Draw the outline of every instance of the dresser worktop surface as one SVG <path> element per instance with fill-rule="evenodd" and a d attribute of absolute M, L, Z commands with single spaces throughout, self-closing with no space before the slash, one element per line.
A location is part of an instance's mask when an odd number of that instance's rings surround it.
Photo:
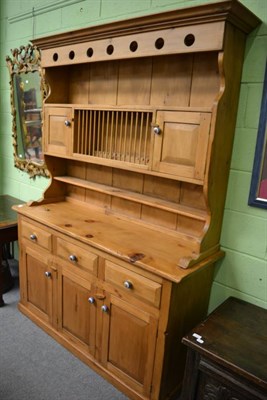
<path fill-rule="evenodd" d="M 36 205 L 38 206 L 20 205 L 15 207 L 16 211 L 21 214 L 60 232 L 91 246 L 109 253 L 159 275 L 175 282 L 179 282 L 187 276 L 202 267 L 201 262 L 192 267 L 185 269 L 178 266 L 180 258 L 194 257 L 194 248 L 193 243 L 190 243 L 190 239 L 182 240 L 176 237 L 172 234 L 168 235 L 163 231 L 150 228 L 137 223 L 130 223 L 127 220 L 101 210 L 78 203 L 65 201 L 64 202 Z M 210 257 L 212 262 L 222 256 L 222 253 L 219 251 Z"/>

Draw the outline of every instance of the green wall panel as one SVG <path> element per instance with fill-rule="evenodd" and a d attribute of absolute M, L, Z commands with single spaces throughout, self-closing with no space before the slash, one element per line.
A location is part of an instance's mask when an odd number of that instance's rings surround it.
<path fill-rule="evenodd" d="M 109 18 L 116 19 L 120 16 L 128 15 L 133 14 L 143 14 L 145 10 L 146 11 L 150 9 L 150 0 L 136 0 L 131 2 L 127 1 L 115 0 L 111 1 L 107 0 L 102 0 L 101 5 L 101 17 L 105 19 Z"/>
<path fill-rule="evenodd" d="M 227 250 L 226 253 L 224 263 L 224 268 L 220 268 L 219 264 L 215 271 L 215 276 L 216 282 L 231 288 L 255 297 L 263 301 L 267 301 L 266 282 L 267 277 L 266 270 L 266 264 L 264 260 L 256 259 L 248 255 L 236 252 L 237 251 Z"/>
<path fill-rule="evenodd" d="M 247 83 L 248 89 L 248 94 L 246 107 L 246 111 L 244 121 L 244 125 L 242 126 L 249 128 L 257 128 L 259 123 L 260 110 L 262 97 L 262 87 L 263 89 L 262 83 L 249 83 L 248 85 Z"/>
<path fill-rule="evenodd" d="M 232 170 L 229 178 L 227 198 L 226 205 L 226 209 L 229 210 L 260 217 L 261 220 L 262 211 L 261 209 L 248 206 L 248 198 L 247 194 L 250 189 L 251 173 L 244 171 Z M 238 188 L 238 190 L 235 189 Z"/>
<path fill-rule="evenodd" d="M 264 77 L 265 67 L 266 53 L 262 50 L 267 48 L 267 34 L 266 36 L 248 37 L 246 45 L 245 61 L 243 69 L 242 80 L 244 82 L 262 82 Z M 267 8 L 267 1 L 266 3 L 266 10 Z"/>
<path fill-rule="evenodd" d="M 74 26 L 78 28 L 80 26 L 85 26 L 90 24 L 100 19 L 101 4 L 101 0 L 85 0 L 87 1 L 78 2 L 66 8 L 62 8 L 62 28 L 68 30 L 72 29 Z"/>
<path fill-rule="evenodd" d="M 256 139 L 257 131 L 256 129 L 242 128 L 236 128 L 233 150 L 232 163 L 231 162 L 232 169 L 250 172 L 252 168 L 254 159 L 254 154 Z"/>
<path fill-rule="evenodd" d="M 266 229 L 267 223 L 266 219 L 230 210 L 225 210 L 221 239 L 221 243 L 224 248 L 232 249 L 256 257 L 264 259 L 266 252 L 266 246 L 267 240 Z"/>
<path fill-rule="evenodd" d="M 211 311 L 216 307 L 221 304 L 224 300 L 231 296 L 239 298 L 243 300 L 254 304 L 258 306 L 266 309 L 266 301 L 261 300 L 256 297 L 250 295 L 245 292 L 243 292 L 219 283 L 215 281 L 212 288 L 211 292 L 210 301 L 210 311 Z"/>

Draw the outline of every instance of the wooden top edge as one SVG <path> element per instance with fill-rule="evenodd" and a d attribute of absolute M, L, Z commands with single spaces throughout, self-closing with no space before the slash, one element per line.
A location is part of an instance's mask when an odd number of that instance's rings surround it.
<path fill-rule="evenodd" d="M 208 23 L 218 21 L 228 21 L 247 34 L 253 30 L 261 21 L 257 16 L 237 0 L 222 0 L 222 1 L 196 6 L 177 9 L 160 13 L 153 14 L 102 24 L 94 25 L 84 28 L 48 36 L 33 39 L 32 43 L 42 49 L 46 49 L 85 42 L 92 40 L 122 36 L 137 33 L 157 30 L 188 25 Z"/>

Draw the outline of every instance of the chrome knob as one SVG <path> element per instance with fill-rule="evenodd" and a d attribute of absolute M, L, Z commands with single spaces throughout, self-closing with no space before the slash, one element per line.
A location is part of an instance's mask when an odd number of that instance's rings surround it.
<path fill-rule="evenodd" d="M 50 273 L 52 272 L 46 271 L 45 274 L 46 277 L 49 278 L 50 278 L 52 274 Z"/>
<path fill-rule="evenodd" d="M 106 313 L 108 312 L 108 306 L 106 305 L 102 305 L 101 310 Z"/>
<path fill-rule="evenodd" d="M 71 122 L 69 120 L 65 120 L 64 123 L 66 127 L 70 127 L 71 126 Z"/>
<path fill-rule="evenodd" d="M 37 240 L 37 236 L 35 234 L 31 234 L 30 236 L 30 240 L 34 241 Z"/>
<path fill-rule="evenodd" d="M 153 131 L 155 134 L 159 135 L 161 132 L 161 130 L 159 126 L 154 126 Z"/>
<path fill-rule="evenodd" d="M 77 262 L 77 257 L 75 255 L 71 254 L 69 257 L 69 260 L 72 262 Z"/>
<path fill-rule="evenodd" d="M 124 287 L 128 289 L 132 289 L 133 287 L 132 281 L 131 283 L 130 281 L 126 280 L 124 283 Z"/>
<path fill-rule="evenodd" d="M 90 296 L 88 299 L 88 301 L 90 304 L 94 304 L 95 302 L 95 298 Z"/>

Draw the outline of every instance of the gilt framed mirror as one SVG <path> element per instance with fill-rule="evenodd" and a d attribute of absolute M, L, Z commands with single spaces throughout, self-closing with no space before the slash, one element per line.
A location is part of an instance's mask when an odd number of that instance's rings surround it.
<path fill-rule="evenodd" d="M 251 183 L 249 198 L 248 203 L 249 205 L 267 209 L 267 63 L 266 61 L 265 75 L 262 99 L 260 116 L 257 139 L 254 160 Z"/>
<path fill-rule="evenodd" d="M 48 95 L 49 88 L 46 84 L 41 66 L 41 57 L 39 49 L 35 46 L 30 44 L 10 51 L 13 57 L 7 56 L 6 60 L 10 75 L 10 84 L 13 143 L 14 165 L 21 170 L 25 171 L 32 177 L 39 175 L 49 177 L 49 173 L 45 164 L 43 155 L 42 136 L 43 101 Z"/>

